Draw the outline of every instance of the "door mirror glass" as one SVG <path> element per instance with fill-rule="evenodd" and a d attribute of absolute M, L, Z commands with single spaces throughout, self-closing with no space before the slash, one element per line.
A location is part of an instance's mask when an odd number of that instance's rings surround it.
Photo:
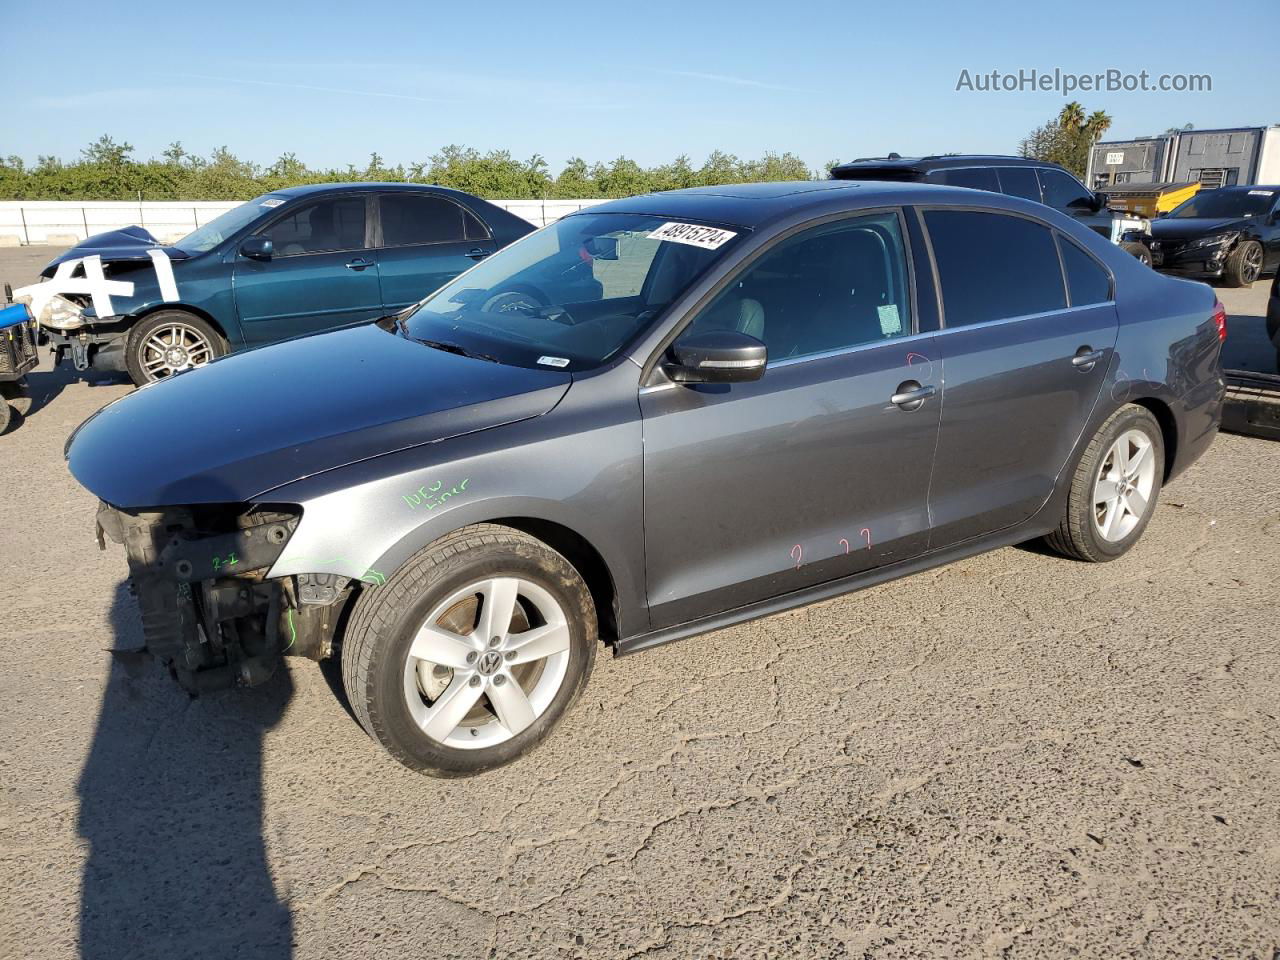
<path fill-rule="evenodd" d="M 1106 193 L 1098 192 L 1093 195 L 1094 207 L 1095 210 L 1102 211 L 1108 209 L 1109 202 Z"/>
<path fill-rule="evenodd" d="M 240 248 L 240 253 L 247 258 L 265 261 L 271 260 L 274 252 L 274 245 L 271 238 L 263 236 L 251 236 L 243 241 Z"/>
<path fill-rule="evenodd" d="M 664 372 L 674 381 L 682 383 L 725 383 L 754 381 L 761 377 L 767 364 L 767 349 L 765 344 L 750 335 L 733 330 L 721 330 L 686 335 L 675 341 L 670 352 L 672 358 L 663 364 Z"/>

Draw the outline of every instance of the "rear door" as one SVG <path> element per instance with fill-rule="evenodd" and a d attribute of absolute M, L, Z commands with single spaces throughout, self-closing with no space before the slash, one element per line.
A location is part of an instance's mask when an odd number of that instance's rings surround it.
<path fill-rule="evenodd" d="M 473 214 L 451 199 L 430 193 L 405 191 L 380 194 L 377 199 L 379 215 L 376 242 L 382 303 L 387 313 L 395 312 L 417 302 L 493 252 L 496 248 L 488 227 Z"/>
<path fill-rule="evenodd" d="M 313 201 L 300 201 L 257 232 L 271 239 L 274 249 L 271 259 L 263 261 L 236 254 L 232 277 L 235 303 L 247 345 L 261 344 L 378 316 L 382 311 L 377 266 L 367 242 L 368 213 L 366 194 L 328 195 Z"/>
<path fill-rule="evenodd" d="M 746 266 L 685 330 L 685 335 L 716 329 L 736 329 L 766 342 L 770 363 L 760 381 L 730 384 L 655 384 L 642 389 L 646 566 L 652 625 L 657 628 L 692 620 L 919 554 L 928 541 L 927 494 L 942 398 L 929 334 L 913 336 L 916 319 L 899 211 L 845 218 L 783 239 Z M 924 387 L 919 402 L 894 405 L 890 397 Z"/>
<path fill-rule="evenodd" d="M 1037 220 L 1010 213 L 956 208 L 933 208 L 923 212 L 938 272 L 943 308 L 943 327 L 935 337 L 947 385 L 930 504 L 934 527 L 933 549 L 992 532 L 1029 518 L 1048 499 L 1098 399 L 1115 346 L 1118 329 L 1111 275 L 1100 262 L 1053 228 Z"/>

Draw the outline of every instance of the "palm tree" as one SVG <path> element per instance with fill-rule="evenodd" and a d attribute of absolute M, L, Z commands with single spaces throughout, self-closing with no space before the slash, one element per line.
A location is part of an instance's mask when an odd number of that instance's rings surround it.
<path fill-rule="evenodd" d="M 1091 113 L 1082 131 L 1087 134 L 1088 143 L 1092 144 L 1101 138 L 1112 124 L 1112 118 L 1104 111 L 1098 110 Z"/>
<path fill-rule="evenodd" d="M 1083 105 L 1076 101 L 1071 101 L 1063 107 L 1059 115 L 1058 122 L 1059 126 L 1072 133 L 1079 131 L 1085 123 L 1085 117 Z"/>

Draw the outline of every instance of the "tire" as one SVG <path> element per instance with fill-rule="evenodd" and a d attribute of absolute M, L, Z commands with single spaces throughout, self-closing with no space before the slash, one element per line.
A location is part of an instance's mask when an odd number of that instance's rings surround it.
<path fill-rule="evenodd" d="M 0 435 L 3 435 L 8 429 L 14 417 L 15 412 L 4 397 L 0 395 Z"/>
<path fill-rule="evenodd" d="M 534 537 L 506 527 L 482 523 L 451 533 L 414 555 L 382 586 L 366 590 L 356 602 L 341 648 L 343 682 L 353 711 L 364 730 L 402 764 L 416 771 L 439 777 L 466 777 L 512 762 L 540 744 L 577 699 L 590 676 L 599 639 L 592 596 L 579 574 L 565 558 Z M 509 629 L 487 628 L 485 609 L 502 610 L 503 583 L 519 585 Z M 521 638 L 527 631 L 547 641 L 540 646 Z M 485 643 L 483 633 L 494 633 L 500 644 Z M 412 655 L 426 652 L 440 661 Z"/>
<path fill-rule="evenodd" d="M 183 310 L 162 310 L 145 317 L 134 326 L 129 335 L 126 346 L 126 364 L 129 375 L 135 384 L 141 386 L 184 370 L 204 365 L 230 351 L 227 342 L 217 330 L 205 319 Z M 161 344 L 168 344 L 174 353 L 160 353 Z"/>
<path fill-rule="evenodd" d="M 1138 541 L 1155 510 L 1164 474 L 1163 438 L 1159 424 L 1148 409 L 1129 403 L 1111 415 L 1094 436 L 1078 463 L 1058 528 L 1044 539 L 1050 548 L 1065 556 L 1088 562 L 1106 562 L 1122 556 Z M 1118 458 L 1122 439 L 1126 453 L 1123 460 L 1132 459 L 1132 472 L 1127 472 Z M 1117 498 L 1105 498 L 1108 488 L 1117 490 Z M 1122 477 L 1125 483 L 1117 488 L 1116 480 Z M 1134 513 L 1140 499 L 1146 504 Z M 1099 484 L 1106 482 L 1112 486 L 1099 489 Z"/>
<path fill-rule="evenodd" d="M 1153 262 L 1151 253 L 1145 244 L 1134 241 L 1120 243 L 1121 248 L 1149 267 L 1151 267 Z"/>
<path fill-rule="evenodd" d="M 1248 240 L 1237 244 L 1228 256 L 1224 266 L 1222 277 L 1225 287 L 1247 287 L 1260 277 L 1263 258 L 1262 246 L 1256 241 Z"/>

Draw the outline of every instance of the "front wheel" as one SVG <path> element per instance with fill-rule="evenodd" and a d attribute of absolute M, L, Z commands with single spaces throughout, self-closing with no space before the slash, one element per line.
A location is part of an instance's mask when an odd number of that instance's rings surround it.
<path fill-rule="evenodd" d="M 162 310 L 146 317 L 135 325 L 129 335 L 126 346 L 126 362 L 128 373 L 135 384 L 139 386 L 206 364 L 228 352 L 228 343 L 208 321 L 194 314 L 179 310 Z"/>
<path fill-rule="evenodd" d="M 597 633 L 594 605 L 583 579 L 564 557 L 537 539 L 507 527 L 484 524 L 462 529 L 425 548 L 380 587 L 370 589 L 357 602 L 342 647 L 342 674 L 350 703 L 363 728 L 402 764 L 424 773 L 445 777 L 468 776 L 511 762 L 543 741 L 584 688 L 594 661 Z"/>
<path fill-rule="evenodd" d="M 1127 241 L 1120 244 L 1121 248 L 1149 267 L 1153 264 L 1152 256 L 1149 249 L 1145 244 L 1135 241 Z"/>
<path fill-rule="evenodd" d="M 1049 546 L 1063 555 L 1088 562 L 1107 562 L 1124 554 L 1139 540 L 1155 508 L 1164 475 L 1163 437 L 1158 422 L 1146 408 L 1130 403 L 1111 415 L 1089 443 L 1077 467 L 1058 529 L 1045 538 Z"/>
<path fill-rule="evenodd" d="M 1237 244 L 1228 256 L 1222 273 L 1224 284 L 1229 287 L 1242 287 L 1250 285 L 1261 276 L 1263 261 L 1263 248 L 1257 241 L 1248 240 Z"/>

